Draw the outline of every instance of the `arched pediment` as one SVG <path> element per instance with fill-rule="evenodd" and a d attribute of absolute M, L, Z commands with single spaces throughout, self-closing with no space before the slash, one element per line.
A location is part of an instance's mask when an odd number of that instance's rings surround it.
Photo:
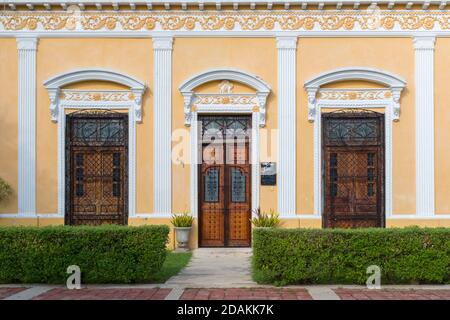
<path fill-rule="evenodd" d="M 208 70 L 199 74 L 195 75 L 188 79 L 180 85 L 179 89 L 183 96 L 184 100 L 184 105 L 185 125 L 190 127 L 193 116 L 193 105 L 201 105 L 210 108 L 211 113 L 219 109 L 231 112 L 242 112 L 246 110 L 253 110 L 255 106 L 258 113 L 259 111 L 259 127 L 265 126 L 266 116 L 266 102 L 271 89 L 267 83 L 257 76 L 249 73 L 234 69 L 224 68 L 217 68 Z M 220 89 L 220 93 L 215 95 L 217 99 L 213 99 L 218 103 L 205 102 L 201 93 L 195 92 L 195 89 L 205 84 L 214 81 L 223 81 L 223 85 Z M 232 93 L 232 86 L 229 88 L 230 82 L 240 83 L 257 91 L 252 94 L 248 94 Z M 211 101 L 211 95 L 205 99 Z"/>
<path fill-rule="evenodd" d="M 363 81 L 376 83 L 385 86 L 386 90 L 390 91 L 388 95 L 383 95 L 384 101 L 381 103 L 387 103 L 392 106 L 392 118 L 395 122 L 399 120 L 400 112 L 400 98 L 401 92 L 406 85 L 406 81 L 400 77 L 391 73 L 378 69 L 362 67 L 350 67 L 348 68 L 342 68 L 323 73 L 305 82 L 304 86 L 307 91 L 308 97 L 308 119 L 311 121 L 315 121 L 317 112 L 318 98 L 318 92 L 322 92 L 321 86 L 342 81 Z M 360 98 L 364 100 L 353 99 L 352 103 L 355 105 L 364 105 L 365 103 L 364 98 Z M 352 94 L 356 97 L 360 96 L 363 97 L 368 95 L 353 92 Z M 361 89 L 362 92 L 367 92 L 371 89 Z M 340 90 L 334 90 L 336 93 Z M 326 91 L 333 91 L 332 89 Z"/>
<path fill-rule="evenodd" d="M 110 70 L 104 69 L 100 69 L 96 68 L 94 69 L 87 69 L 73 70 L 69 72 L 63 73 L 53 77 L 44 82 L 44 86 L 48 89 L 56 89 L 64 87 L 64 86 L 78 82 L 96 80 L 101 81 L 105 81 L 117 83 L 128 87 L 131 89 L 138 89 L 145 90 L 145 85 L 143 82 L 125 74 Z"/>
<path fill-rule="evenodd" d="M 404 88 L 407 82 L 400 77 L 391 73 L 377 69 L 361 67 L 351 67 L 349 68 L 342 68 L 323 73 L 305 82 L 305 88 L 318 88 L 323 85 L 335 82 L 351 80 L 360 80 L 378 83 L 390 88 Z"/>
<path fill-rule="evenodd" d="M 243 84 L 247 85 L 253 88 L 258 92 L 263 93 L 269 93 L 271 89 L 269 85 L 257 76 L 249 73 L 234 69 L 224 68 L 217 69 L 211 69 L 196 75 L 190 78 L 180 85 L 179 90 L 183 93 L 192 93 L 195 88 L 203 84 L 211 81 L 222 80 L 229 80 L 239 82 Z"/>
<path fill-rule="evenodd" d="M 131 97 L 136 121 L 141 121 L 141 112 L 142 96 L 146 88 L 145 84 L 141 81 L 134 78 L 128 75 L 111 70 L 95 68 L 88 68 L 86 69 L 79 69 L 60 74 L 53 77 L 44 82 L 44 85 L 48 92 L 51 104 L 50 107 L 52 121 L 58 121 L 60 99 L 60 95 L 66 91 L 62 87 L 72 84 L 87 81 L 104 81 L 119 84 L 129 88 L 128 92 L 133 93 L 127 97 Z M 100 107 L 93 102 L 88 104 L 93 107 Z M 110 101 L 105 103 L 112 107 L 114 104 Z"/>

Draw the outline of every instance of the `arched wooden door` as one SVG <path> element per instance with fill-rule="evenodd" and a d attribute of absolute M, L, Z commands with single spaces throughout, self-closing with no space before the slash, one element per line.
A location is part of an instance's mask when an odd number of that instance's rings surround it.
<path fill-rule="evenodd" d="M 324 227 L 339 228 L 374 227 L 383 227 L 385 222 L 384 213 L 384 114 L 356 109 L 352 109 L 322 114 L 323 132 L 322 140 L 323 146 L 323 152 L 322 156 L 323 164 L 324 196 L 325 200 L 323 221 Z"/>
<path fill-rule="evenodd" d="M 201 130 L 201 148 L 200 153 L 202 161 L 199 165 L 199 245 L 205 247 L 219 247 L 228 246 L 233 247 L 250 246 L 251 236 L 251 167 L 250 160 L 251 116 L 204 116 L 199 118 Z"/>

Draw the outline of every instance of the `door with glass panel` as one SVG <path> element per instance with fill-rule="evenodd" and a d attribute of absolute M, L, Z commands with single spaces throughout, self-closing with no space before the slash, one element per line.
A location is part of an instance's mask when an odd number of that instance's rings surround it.
<path fill-rule="evenodd" d="M 204 116 L 199 118 L 200 136 L 200 150 L 199 154 L 201 161 L 199 165 L 199 245 L 205 247 L 220 247 L 227 246 L 231 247 L 250 246 L 251 232 L 251 165 L 250 160 L 251 116 Z"/>

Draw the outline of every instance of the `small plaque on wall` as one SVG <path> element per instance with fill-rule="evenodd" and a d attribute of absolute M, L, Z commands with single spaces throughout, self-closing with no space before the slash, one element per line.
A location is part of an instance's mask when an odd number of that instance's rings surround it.
<path fill-rule="evenodd" d="M 261 162 L 261 185 L 269 185 L 273 186 L 276 185 L 276 163 L 274 162 Z"/>

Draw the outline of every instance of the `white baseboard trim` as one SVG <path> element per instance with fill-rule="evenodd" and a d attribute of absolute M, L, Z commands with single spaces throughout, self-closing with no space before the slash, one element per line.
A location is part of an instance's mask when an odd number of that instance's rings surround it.
<path fill-rule="evenodd" d="M 57 218 L 64 218 L 64 216 L 60 215 L 57 213 L 34 214 L 29 214 L 11 213 L 0 213 L 0 219 L 4 219 L 6 218 L 13 219 L 17 219 L 22 218 L 20 219 L 31 218 Z"/>

